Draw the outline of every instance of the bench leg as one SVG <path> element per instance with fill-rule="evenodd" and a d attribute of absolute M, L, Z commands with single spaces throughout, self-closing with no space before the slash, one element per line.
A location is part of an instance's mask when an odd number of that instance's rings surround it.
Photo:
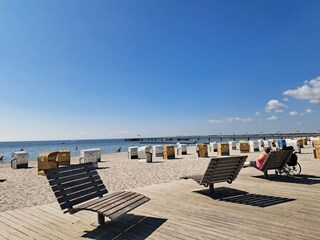
<path fill-rule="evenodd" d="M 102 224 L 105 223 L 105 216 L 101 214 L 98 213 L 98 222 L 100 226 Z"/>
<path fill-rule="evenodd" d="M 267 180 L 268 178 L 268 173 L 267 169 L 264 173 L 264 176 Z"/>
<path fill-rule="evenodd" d="M 209 185 L 209 190 L 212 195 L 214 192 L 214 185 L 215 184 L 211 183 Z"/>

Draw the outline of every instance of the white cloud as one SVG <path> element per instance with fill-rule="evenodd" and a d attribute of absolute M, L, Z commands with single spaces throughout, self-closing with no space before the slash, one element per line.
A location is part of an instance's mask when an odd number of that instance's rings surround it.
<path fill-rule="evenodd" d="M 301 122 L 297 122 L 297 125 L 301 125 Z"/>
<path fill-rule="evenodd" d="M 309 113 L 313 113 L 314 111 L 312 109 L 308 108 L 304 110 L 306 111 L 304 112 Z"/>
<path fill-rule="evenodd" d="M 277 120 L 279 118 L 277 116 L 273 115 L 270 117 L 266 119 L 269 120 Z"/>
<path fill-rule="evenodd" d="M 222 123 L 226 121 L 231 122 L 237 121 L 242 122 L 251 122 L 253 119 L 249 117 L 249 118 L 232 117 L 231 117 L 227 117 L 227 118 L 219 120 L 220 119 L 214 119 L 208 120 L 208 123 Z"/>
<path fill-rule="evenodd" d="M 256 112 L 255 115 L 258 116 L 260 115 L 260 112 Z"/>
<path fill-rule="evenodd" d="M 276 111 L 278 112 L 283 111 L 282 108 L 287 107 L 286 105 L 282 103 L 277 100 L 270 100 L 267 104 L 266 108 L 265 106 L 265 111 L 267 112 Z"/>
<path fill-rule="evenodd" d="M 284 92 L 283 93 L 284 95 L 293 97 L 293 98 L 305 100 L 309 100 L 310 103 L 314 103 L 315 104 L 320 102 L 320 76 L 309 81 L 305 81 L 305 83 L 304 85 L 297 88 L 298 89 L 291 90 L 287 90 Z"/>
<path fill-rule="evenodd" d="M 233 117 L 229 117 L 227 118 L 226 119 L 226 120 L 231 122 L 236 121 L 247 122 L 251 122 L 252 120 L 252 118 L 245 118 Z"/>
<path fill-rule="evenodd" d="M 292 116 L 298 116 L 299 114 L 299 113 L 295 111 L 293 111 L 289 112 L 289 115 Z"/>
<path fill-rule="evenodd" d="M 222 123 L 223 121 L 222 120 L 218 120 L 212 119 L 213 120 L 209 120 L 208 123 Z"/>
<path fill-rule="evenodd" d="M 280 112 L 283 112 L 283 109 L 278 109 L 274 111 L 278 113 Z"/>
<path fill-rule="evenodd" d="M 285 101 L 289 101 L 289 99 L 287 98 L 282 99 Z"/>

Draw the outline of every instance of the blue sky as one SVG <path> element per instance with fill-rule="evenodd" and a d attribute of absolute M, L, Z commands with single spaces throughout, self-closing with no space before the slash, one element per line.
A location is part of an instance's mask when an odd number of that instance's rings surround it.
<path fill-rule="evenodd" d="M 273 132 L 317 132 L 320 128 L 319 120 L 320 112 L 320 2 L 316 0 L 286 1 L 233 1 L 183 0 L 97 1 L 66 0 L 44 1 L 0 0 L 0 141 L 26 140 L 106 138 L 189 135 Z"/>

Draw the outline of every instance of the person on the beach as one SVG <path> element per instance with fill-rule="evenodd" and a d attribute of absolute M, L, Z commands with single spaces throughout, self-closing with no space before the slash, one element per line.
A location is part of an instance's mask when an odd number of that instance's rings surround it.
<path fill-rule="evenodd" d="M 121 152 L 121 147 L 119 147 L 119 150 L 118 148 L 117 152 Z"/>
<path fill-rule="evenodd" d="M 271 150 L 271 148 L 269 147 L 264 147 L 264 152 L 257 157 L 256 160 L 254 160 L 247 162 L 244 163 L 243 168 L 250 167 L 254 167 L 258 169 L 260 169 L 267 158 Z"/>

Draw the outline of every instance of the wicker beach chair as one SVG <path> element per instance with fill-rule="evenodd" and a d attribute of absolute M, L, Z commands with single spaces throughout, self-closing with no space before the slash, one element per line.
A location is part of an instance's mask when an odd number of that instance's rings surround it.
<path fill-rule="evenodd" d="M 183 178 L 186 179 L 191 178 L 201 185 L 208 187 L 209 185 L 210 192 L 214 192 L 214 183 L 227 182 L 230 184 L 235 180 L 239 173 L 244 163 L 248 156 L 225 156 L 223 157 L 216 157 L 212 158 L 205 172 L 205 174 L 201 175 L 195 175 Z"/>
<path fill-rule="evenodd" d="M 124 191 L 109 193 L 99 176 L 93 163 L 86 163 L 84 164 L 70 165 L 68 166 L 45 170 L 45 174 L 62 210 L 67 209 L 65 212 L 72 214 L 82 210 L 86 210 L 98 213 L 98 221 L 100 225 L 105 222 L 105 216 L 112 220 L 132 210 L 150 200 L 149 198 L 141 194 L 133 192 Z"/>
<path fill-rule="evenodd" d="M 59 162 L 57 160 L 59 155 L 59 151 L 56 151 L 52 152 L 46 152 L 39 154 L 37 158 L 38 168 L 38 175 L 44 175 L 43 169 L 44 170 L 53 168 L 57 168 L 59 166 Z"/>

